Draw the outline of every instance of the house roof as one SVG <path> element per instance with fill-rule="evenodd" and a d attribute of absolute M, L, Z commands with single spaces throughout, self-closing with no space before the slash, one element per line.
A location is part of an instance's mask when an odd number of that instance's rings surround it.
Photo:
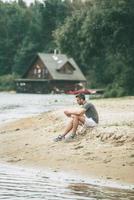
<path fill-rule="evenodd" d="M 64 54 L 49 54 L 43 53 L 39 53 L 37 54 L 40 59 L 41 59 L 44 64 L 48 69 L 50 73 L 53 78 L 53 79 L 58 80 L 73 80 L 86 81 L 86 79 L 82 72 L 74 60 L 75 59 L 69 58 Z M 67 62 L 71 64 L 74 69 L 72 74 L 67 74 L 59 73 L 58 69 L 63 68 L 61 67 L 67 63 Z"/>

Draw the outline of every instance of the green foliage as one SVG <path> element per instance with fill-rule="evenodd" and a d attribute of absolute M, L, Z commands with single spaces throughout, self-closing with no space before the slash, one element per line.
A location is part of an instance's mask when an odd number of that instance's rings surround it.
<path fill-rule="evenodd" d="M 19 0 L 11 3 L 5 3 L 0 0 L 0 11 L 1 15 L 0 22 L 0 75 L 16 73 L 22 75 L 26 70 L 34 56 L 38 52 L 53 52 L 56 47 L 63 53 L 74 58 L 84 73 L 87 77 L 89 87 L 96 88 L 107 88 L 105 95 L 107 97 L 113 97 L 125 95 L 134 95 L 134 55 L 134 0 L 88 0 L 84 3 L 80 0 L 76 0 L 70 3 L 70 0 L 46 0 L 42 3 L 36 1 L 28 7 L 23 0 Z"/>
<path fill-rule="evenodd" d="M 26 8 L 24 8 L 15 2 L 11 3 L 13 4 L 5 3 L 4 3 L 0 1 L 0 11 L 1 15 L 0 20 L 0 75 L 11 73 L 12 73 L 13 61 L 14 55 L 16 54 L 17 48 L 21 45 L 24 38 L 26 34 L 27 30 L 29 26 L 30 18 L 30 14 L 28 9 Z"/>
<path fill-rule="evenodd" d="M 59 26 L 63 23 L 66 16 L 69 15 L 69 4 L 64 3 L 60 0 L 49 0 L 42 4 L 37 1 L 30 8 L 32 15 L 31 21 L 29 25 L 29 30 L 28 28 L 27 34 L 23 40 L 22 45 L 18 49 L 14 57 L 14 62 L 13 71 L 21 75 L 26 71 L 29 65 L 37 52 L 44 52 L 42 51 L 49 52 L 53 52 L 55 48 L 54 40 L 52 36 L 53 31 Z"/>
<path fill-rule="evenodd" d="M 13 71 L 18 74 L 23 75 L 27 69 L 27 68 L 31 62 L 35 55 L 38 51 L 42 51 L 42 46 L 43 44 L 41 38 L 41 26 L 42 28 L 41 19 L 41 12 L 40 14 L 41 5 L 37 2 L 32 6 L 30 10 L 32 15 L 31 20 L 29 24 L 29 27 L 27 31 L 27 34 L 23 40 L 21 45 L 17 50 L 15 55 L 14 56 L 14 60 Z"/>
<path fill-rule="evenodd" d="M 64 22 L 64 19 L 71 14 L 70 4 L 68 0 L 63 3 L 61 0 L 48 0 L 43 3 L 36 1 L 28 7 L 23 0 L 19 0 L 18 2 L 14 2 L 10 3 L 0 1 L 0 14 L 1 12 L 0 24 L 0 75 L 8 74 L 13 72 L 18 73 L 22 75 L 26 70 L 34 55 L 38 52 L 43 52 L 41 51 L 50 52 L 54 51 L 55 45 L 54 40 L 52 36 L 53 31 Z"/>
<path fill-rule="evenodd" d="M 29 41 L 27 43 L 27 37 L 26 40 L 24 40 L 22 45 L 20 49 L 17 52 L 15 56 L 14 61 L 13 71 L 16 73 L 20 75 L 23 75 L 26 71 L 38 50 L 38 49 L 37 45 Z"/>
<path fill-rule="evenodd" d="M 14 74 L 12 75 L 8 74 L 10 75 L 6 75 L 0 76 L 0 91 L 6 91 L 15 90 L 15 81 L 14 83 L 15 80 L 18 76 Z"/>
<path fill-rule="evenodd" d="M 134 83 L 133 79 L 134 75 L 134 71 L 133 67 L 134 63 L 134 59 L 133 55 L 134 51 L 134 11 L 134 1 L 132 0 L 129 1 L 125 0 L 103 0 L 99 1 L 95 0 L 86 3 L 86 6 L 81 9 L 74 12 L 73 16 L 68 18 L 63 26 L 59 27 L 59 28 L 55 33 L 55 39 L 60 49 L 65 53 L 75 58 L 77 62 L 79 62 L 82 70 L 88 75 L 90 86 L 97 87 L 102 87 L 111 86 L 113 87 L 109 92 L 108 96 L 118 96 L 125 94 L 129 95 L 134 93 Z M 114 87 L 114 83 L 118 85 L 118 87 Z"/>
<path fill-rule="evenodd" d="M 112 84 L 114 85 L 110 85 L 106 87 L 106 92 L 105 90 L 104 96 L 105 98 L 114 97 L 121 97 L 125 95 L 126 95 L 125 89 L 117 84 L 117 83 Z"/>
<path fill-rule="evenodd" d="M 46 52 L 53 52 L 55 47 L 57 47 L 54 42 L 53 33 L 54 30 L 63 24 L 66 17 L 71 15 L 71 8 L 69 3 L 68 2 L 68 1 L 63 2 L 60 0 L 46 0 L 44 5 L 43 6 L 41 10 L 41 14 L 42 18 L 41 20 L 42 28 L 41 33 L 42 35 L 43 49 Z"/>

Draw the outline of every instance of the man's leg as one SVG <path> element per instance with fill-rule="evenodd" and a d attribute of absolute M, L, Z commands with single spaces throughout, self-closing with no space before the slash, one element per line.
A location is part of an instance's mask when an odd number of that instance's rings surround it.
<path fill-rule="evenodd" d="M 64 139 L 68 132 L 69 134 L 70 131 L 73 127 L 73 118 L 72 118 L 65 129 L 64 133 L 61 135 L 60 135 L 54 139 L 55 142 L 62 141 L 60 140 Z"/>
<path fill-rule="evenodd" d="M 80 116 L 75 115 L 73 119 L 72 135 L 73 133 L 75 135 L 78 127 L 80 123 L 81 124 L 84 124 L 85 120 L 85 117 L 83 116 L 80 117 Z"/>
<path fill-rule="evenodd" d="M 76 115 L 73 115 L 75 116 L 71 116 L 73 117 L 67 126 L 63 134 L 58 136 L 58 137 L 53 140 L 56 141 L 56 142 L 62 140 L 72 129 L 72 136 L 76 135 L 76 131 L 78 127 L 79 123 L 81 125 L 82 123 L 83 125 L 85 121 L 85 117 L 84 116 L 80 117 Z"/>
<path fill-rule="evenodd" d="M 85 117 L 83 116 L 79 117 L 81 116 L 74 115 L 73 120 L 72 128 L 71 133 L 72 134 L 68 136 L 70 137 L 67 137 L 65 141 L 68 142 L 75 138 L 77 129 L 79 125 L 80 125 L 84 124 L 85 120 Z"/>
<path fill-rule="evenodd" d="M 65 129 L 65 130 L 62 136 L 64 136 L 68 133 L 70 132 L 73 127 L 73 119 L 70 120 L 72 121 L 70 121 Z"/>
<path fill-rule="evenodd" d="M 65 130 L 62 136 L 63 136 L 67 135 L 72 129 L 72 133 L 75 134 L 79 124 L 84 124 L 85 119 L 84 116 L 80 117 L 76 115 L 72 116 L 72 119 L 71 120 L 65 129 Z"/>

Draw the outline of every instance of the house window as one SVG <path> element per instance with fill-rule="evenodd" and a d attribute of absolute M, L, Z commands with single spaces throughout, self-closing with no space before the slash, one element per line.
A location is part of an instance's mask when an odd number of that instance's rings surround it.
<path fill-rule="evenodd" d="M 39 74 L 41 74 L 41 69 L 39 67 L 37 70 L 38 75 Z"/>
<path fill-rule="evenodd" d="M 37 66 L 34 68 L 34 75 L 37 75 L 38 78 L 41 78 L 42 70 L 40 66 L 39 65 L 35 65 Z"/>
<path fill-rule="evenodd" d="M 45 67 L 43 70 L 43 72 L 44 78 L 48 78 L 48 69 Z"/>
<path fill-rule="evenodd" d="M 48 69 L 46 67 L 44 70 L 44 74 L 47 75 L 48 75 Z"/>
<path fill-rule="evenodd" d="M 41 78 L 41 74 L 39 72 L 38 74 L 38 78 Z"/>
<path fill-rule="evenodd" d="M 73 74 L 73 70 L 72 67 L 68 66 L 70 65 L 66 65 L 60 69 L 59 72 L 65 74 Z"/>
<path fill-rule="evenodd" d="M 22 83 L 21 81 L 20 86 L 25 86 L 27 84 L 23 82 Z"/>
<path fill-rule="evenodd" d="M 72 69 L 68 67 L 69 68 L 65 67 L 65 73 L 68 74 L 72 74 L 73 72 L 73 70 Z"/>
<path fill-rule="evenodd" d="M 35 67 L 34 71 L 34 75 L 38 74 L 37 73 L 37 69 Z"/>

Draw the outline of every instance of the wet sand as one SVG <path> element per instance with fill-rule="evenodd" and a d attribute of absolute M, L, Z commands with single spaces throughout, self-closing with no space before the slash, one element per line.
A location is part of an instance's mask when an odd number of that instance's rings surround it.
<path fill-rule="evenodd" d="M 108 99 L 92 100 L 92 102 L 97 108 L 100 118 L 99 126 L 92 129 L 89 129 L 85 132 L 80 133 L 74 141 L 69 143 L 62 142 L 54 143 L 52 139 L 62 132 L 68 120 L 63 113 L 63 109 L 42 114 L 38 116 L 19 120 L 15 122 L 5 124 L 0 126 L 0 160 L 6 162 L 12 163 L 12 164 L 46 168 L 50 168 L 55 171 L 62 171 L 73 172 L 80 175 L 92 178 L 97 178 L 112 181 L 119 183 L 124 183 L 134 185 L 134 113 L 134 97 L 126 97 L 128 98 Z"/>

